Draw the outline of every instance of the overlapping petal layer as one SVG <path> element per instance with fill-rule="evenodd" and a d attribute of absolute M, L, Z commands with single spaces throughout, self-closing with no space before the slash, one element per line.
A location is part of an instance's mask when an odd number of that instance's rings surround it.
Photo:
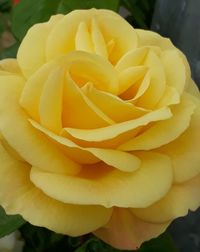
<path fill-rule="evenodd" d="M 32 224 L 49 228 L 57 232 L 75 236 L 93 232 L 103 240 L 120 249 L 136 249 L 142 242 L 162 233 L 174 218 L 187 214 L 189 209 L 194 210 L 200 205 L 200 160 L 199 149 L 200 137 L 199 133 L 200 121 L 200 94 L 190 75 L 190 70 L 186 58 L 169 40 L 153 32 L 133 29 L 125 20 L 112 11 L 91 9 L 74 11 L 65 16 L 59 15 L 54 16 L 47 22 L 33 26 L 26 35 L 18 51 L 17 60 L 9 59 L 0 61 L 0 204 L 11 214 L 20 214 Z"/>

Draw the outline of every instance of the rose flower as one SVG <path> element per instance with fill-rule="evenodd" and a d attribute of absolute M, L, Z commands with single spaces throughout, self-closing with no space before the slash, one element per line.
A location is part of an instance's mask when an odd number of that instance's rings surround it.
<path fill-rule="evenodd" d="M 48 22 L 34 25 L 28 32 L 19 48 L 17 59 L 8 59 L 0 62 L 0 133 L 1 137 L 0 158 L 0 203 L 8 214 L 20 214 L 30 223 L 48 228 L 56 232 L 74 236 L 82 235 L 91 232 L 114 247 L 125 249 L 136 249 L 142 242 L 162 233 L 175 218 L 186 215 L 189 209 L 194 210 L 200 205 L 200 157 L 199 153 L 200 141 L 200 93 L 191 78 L 190 71 L 186 58 L 170 41 L 153 32 L 134 29 L 121 17 L 112 11 L 91 9 L 74 11 L 66 15 L 54 15 Z"/>

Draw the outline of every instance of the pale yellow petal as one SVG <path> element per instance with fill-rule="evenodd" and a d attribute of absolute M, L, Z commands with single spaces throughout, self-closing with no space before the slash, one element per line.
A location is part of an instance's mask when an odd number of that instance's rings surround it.
<path fill-rule="evenodd" d="M 58 23 L 64 16 L 59 14 L 60 15 L 53 16 L 50 20 L 50 21 L 45 23 L 37 24 L 31 27 L 23 40 L 19 48 L 17 56 L 17 60 L 25 76 L 28 77 L 34 73 L 40 66 L 46 62 L 46 54 L 45 52 L 46 48 L 46 44 L 48 36 L 54 25 Z"/>
<path fill-rule="evenodd" d="M 105 40 L 107 43 L 112 40 L 114 40 L 115 44 L 115 45 L 110 54 L 109 55 L 109 59 L 111 63 L 116 64 L 121 57 L 126 53 L 131 50 L 136 48 L 137 46 L 137 39 L 138 41 L 137 34 L 134 28 L 124 19 L 120 16 L 106 15 L 107 16 L 100 15 L 97 18 L 99 25 L 100 28 Z M 128 34 L 128 37 L 124 36 L 124 34 Z"/>
<path fill-rule="evenodd" d="M 91 38 L 91 36 L 88 30 L 87 24 L 84 22 L 80 22 L 79 27 L 78 25 L 77 32 L 75 38 L 75 46 L 76 50 L 80 50 L 92 53 L 94 52 L 93 45 Z"/>
<path fill-rule="evenodd" d="M 133 214 L 137 216 L 142 219 L 150 222 L 161 223 L 175 219 L 175 218 L 183 216 L 187 214 L 189 210 L 195 211 L 200 205 L 200 194 L 199 196 L 200 188 L 200 174 L 194 178 L 181 184 L 177 184 L 173 185 L 171 189 L 167 195 L 162 199 L 156 203 L 149 207 L 142 209 L 132 209 Z"/>
<path fill-rule="evenodd" d="M 160 100 L 156 106 L 156 108 L 158 108 L 172 105 L 177 104 L 180 102 L 180 95 L 179 93 L 174 87 L 166 86 L 166 88 L 163 95 Z"/>
<path fill-rule="evenodd" d="M 34 225 L 45 227 L 58 233 L 66 234 L 72 236 L 77 236 L 85 234 L 95 230 L 100 227 L 106 224 L 110 218 L 112 211 L 113 210 L 99 206 L 86 206 L 65 204 L 50 198 L 44 194 L 31 183 L 29 179 L 29 174 L 30 168 L 27 164 L 15 160 L 5 152 L 5 151 L 0 145 L 0 161 L 1 165 L 0 174 L 0 203 L 5 209 L 8 214 L 18 214 L 22 215 L 24 219 Z"/>
<path fill-rule="evenodd" d="M 16 83 L 17 79 L 15 76 L 11 82 L 11 78 L 8 83 L 3 83 L 0 86 L 0 105 L 1 109 L 0 118 L 0 129 L 1 133 L 5 139 L 12 148 L 16 150 L 19 155 L 24 158 L 24 160 L 31 164 L 46 170 L 54 172 L 59 172 L 63 173 L 76 174 L 80 170 L 80 166 L 71 160 L 59 150 L 57 146 L 51 142 L 37 130 L 33 128 L 27 119 L 27 116 L 24 112 L 19 106 L 18 102 L 22 86 L 22 84 L 20 88 L 20 83 Z"/>
<path fill-rule="evenodd" d="M 145 75 L 142 81 L 139 81 L 124 93 L 123 93 L 122 97 L 124 98 L 128 98 L 131 103 L 136 104 L 138 99 L 147 91 L 151 83 L 151 78 L 149 70 Z"/>
<path fill-rule="evenodd" d="M 141 46 L 157 46 L 161 48 L 162 50 L 175 49 L 175 47 L 170 40 L 170 39 L 163 37 L 157 33 L 156 32 L 139 29 L 135 29 L 137 33 L 138 37 L 138 45 Z"/>
<path fill-rule="evenodd" d="M 67 74 L 65 84 L 64 82 L 63 113 L 62 117 L 63 121 L 63 125 L 64 127 L 89 128 L 96 128 L 106 126 L 112 124 L 114 124 L 114 121 L 96 106 L 82 91 L 76 84 L 72 79 L 69 74 Z M 87 121 L 85 118 L 87 115 Z"/>
<path fill-rule="evenodd" d="M 181 93 L 182 93 L 185 87 L 186 81 L 186 71 L 185 66 L 181 57 L 178 51 L 179 50 L 167 50 L 163 52 L 162 53 L 160 58 L 166 75 L 166 83 L 168 86 L 175 87 L 178 92 Z"/>
<path fill-rule="evenodd" d="M 127 173 L 116 170 L 101 163 L 84 167 L 79 175 L 75 176 L 67 176 L 59 174 L 54 174 L 47 172 L 45 172 L 35 167 L 31 169 L 31 181 L 46 194 L 53 198 L 66 203 L 90 205 L 101 205 L 107 207 L 117 206 L 122 207 L 146 207 L 159 200 L 167 193 L 171 186 L 172 180 L 172 170 L 170 161 L 168 157 L 157 153 L 147 152 L 149 153 L 143 153 L 139 156 L 142 160 L 141 167 L 136 171 Z"/>
<path fill-rule="evenodd" d="M 63 145 L 63 146 L 67 147 L 67 152 L 70 157 L 74 158 L 75 155 L 82 155 L 78 158 L 79 163 L 83 163 L 87 164 L 96 163 L 101 160 L 107 164 L 116 168 L 123 171 L 130 172 L 137 170 L 140 166 L 140 159 L 136 156 L 132 154 L 113 149 L 93 148 L 85 148 L 80 146 L 73 142 L 69 139 L 59 136 L 48 130 L 43 127 L 36 122 L 32 120 L 30 120 L 31 124 L 36 128 L 55 141 L 59 144 Z M 98 159 L 92 158 L 90 158 L 92 157 L 88 155 L 91 154 L 95 157 Z M 83 160 L 80 159 L 83 158 Z"/>
<path fill-rule="evenodd" d="M 167 108 L 161 108 L 163 109 L 156 110 L 152 112 L 150 112 L 144 115 L 139 118 L 128 121 L 105 127 L 104 127 L 97 129 L 93 129 L 89 130 L 83 129 L 68 128 L 64 128 L 64 130 L 75 138 L 87 141 L 95 141 L 97 142 L 106 140 L 114 138 L 124 133 L 135 129 L 141 126 L 144 126 L 151 122 L 163 120 L 165 120 L 171 117 L 172 116 L 171 111 Z"/>
<path fill-rule="evenodd" d="M 47 49 L 46 51 L 48 60 L 55 58 L 61 55 L 66 55 L 67 53 L 76 49 L 75 38 L 79 24 L 84 21 L 88 26 L 91 22 L 94 17 L 101 32 L 106 44 L 107 44 L 114 39 L 114 43 L 115 47 L 110 51 L 109 58 L 112 63 L 114 63 L 125 53 L 132 49 L 136 48 L 137 44 L 137 35 L 132 26 L 127 23 L 121 16 L 111 11 L 107 10 L 101 10 L 91 9 L 89 10 L 82 10 L 74 11 L 65 16 L 54 28 L 49 35 L 47 45 Z M 124 39 L 124 33 L 129 34 L 128 38 Z"/>
<path fill-rule="evenodd" d="M 142 96 L 138 99 L 136 104 L 145 108 L 149 109 L 153 108 L 160 99 L 164 93 L 166 86 L 166 79 L 164 70 L 161 62 L 158 56 L 153 51 L 149 51 L 149 52 L 145 60 L 145 66 L 149 67 L 150 80 L 150 84 L 148 88 Z"/>
<path fill-rule="evenodd" d="M 143 115 L 147 112 L 143 109 L 135 106 L 129 102 L 125 101 L 124 101 L 118 97 L 108 93 L 96 89 L 92 84 L 93 83 L 87 83 L 82 89 L 83 91 L 90 100 L 107 115 L 113 120 L 116 122 L 121 122 L 133 119 Z"/>
<path fill-rule="evenodd" d="M 72 76 L 74 81 L 76 82 L 79 87 L 83 86 L 85 84 L 90 81 L 100 90 L 108 92 L 114 94 L 118 94 L 118 80 L 116 71 L 112 65 L 107 60 L 102 57 L 98 55 L 82 51 L 74 51 L 69 53 L 65 56 L 60 57 L 55 60 L 58 64 L 65 66 Z"/>
<path fill-rule="evenodd" d="M 164 153 L 169 156 L 171 158 L 174 170 L 174 181 L 180 183 L 192 178 L 197 175 L 200 171 L 200 157 L 199 153 L 200 133 L 200 104 L 198 99 L 197 106 L 198 106 L 193 115 L 191 119 L 191 122 L 189 128 L 178 138 L 176 140 L 161 148 L 157 151 Z"/>
<path fill-rule="evenodd" d="M 18 63 L 16 59 L 8 58 L 9 59 L 4 59 L 0 61 L 0 70 L 10 73 L 14 74 L 18 74 L 21 75 L 22 73 L 21 74 L 21 69 L 19 67 Z"/>
<path fill-rule="evenodd" d="M 133 50 L 129 51 L 121 57 L 121 59 L 117 62 L 116 67 L 115 65 L 116 70 L 120 72 L 125 70 L 130 67 L 141 65 L 143 65 L 145 58 L 149 50 L 148 47 L 144 47 L 140 48 L 137 48 Z"/>
<path fill-rule="evenodd" d="M 142 79 L 145 75 L 147 71 L 147 67 L 143 66 L 137 66 L 133 67 L 130 67 L 124 70 L 119 73 L 119 91 L 118 95 L 121 95 L 123 93 L 138 81 Z"/>
<path fill-rule="evenodd" d="M 191 79 L 187 88 L 186 91 L 192 95 L 193 95 L 200 99 L 200 92 L 198 87 L 192 79 Z"/>
<path fill-rule="evenodd" d="M 190 95 L 184 94 L 182 97 L 181 103 L 172 108 L 173 115 L 170 119 L 163 121 L 158 122 L 148 129 L 134 138 L 123 144 L 118 148 L 124 151 L 143 150 L 149 150 L 154 149 L 171 142 L 180 136 L 189 126 L 192 115 L 196 106 L 192 100 Z"/>
<path fill-rule="evenodd" d="M 56 67 L 56 63 L 49 63 L 51 64 L 47 64 L 42 67 L 28 79 L 23 90 L 21 94 L 20 100 L 20 104 L 30 116 L 34 119 L 38 121 L 40 120 L 39 109 L 39 107 L 40 99 L 45 82 L 47 80 L 48 76 L 52 70 Z"/>
<path fill-rule="evenodd" d="M 106 44 L 103 36 L 95 18 L 92 19 L 91 29 L 91 33 L 92 39 L 94 46 L 95 53 L 106 58 L 108 57 L 108 53 Z"/>
<path fill-rule="evenodd" d="M 96 236 L 114 247 L 119 249 L 134 250 L 139 248 L 143 242 L 151 239 L 156 237 L 162 233 L 163 233 L 170 223 L 168 222 L 160 224 L 155 224 L 146 222 L 138 218 L 127 209 L 119 208 L 115 208 L 113 212 L 112 216 L 110 220 L 106 226 L 99 229 L 94 232 Z"/>
<path fill-rule="evenodd" d="M 53 71 L 49 74 L 48 78 L 44 85 L 40 99 L 39 109 L 40 117 L 40 121 L 43 126 L 55 132 L 59 132 L 62 128 L 62 117 L 63 95 L 63 89 L 64 75 L 64 71 L 63 69 L 58 67 Z"/>

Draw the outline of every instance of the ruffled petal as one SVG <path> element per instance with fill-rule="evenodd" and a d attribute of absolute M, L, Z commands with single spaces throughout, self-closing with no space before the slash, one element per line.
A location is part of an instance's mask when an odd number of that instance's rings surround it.
<path fill-rule="evenodd" d="M 171 189 L 164 198 L 159 201 L 151 206 L 146 208 L 132 209 L 133 214 L 134 214 L 145 221 L 160 223 L 166 222 L 185 215 L 187 214 L 189 210 L 195 211 L 200 205 L 200 198 L 199 194 L 200 190 L 200 174 L 194 178 L 181 184 L 177 184 L 173 185 Z"/>
<path fill-rule="evenodd" d="M 190 96 L 185 93 L 182 97 L 181 103 L 176 106 L 172 109 L 173 116 L 167 120 L 158 122 L 154 125 L 139 135 L 125 143 L 118 148 L 124 151 L 143 150 L 149 150 L 154 149 L 171 142 L 181 135 L 189 126 L 192 115 L 196 106 L 195 105 Z"/>
<path fill-rule="evenodd" d="M 23 216 L 23 218 L 32 224 L 38 226 L 43 226 L 56 232 L 66 234 L 72 236 L 79 236 L 90 232 L 106 224 L 110 218 L 113 209 L 110 209 L 99 206 L 86 206 L 65 204 L 48 197 L 38 189 L 30 182 L 29 177 L 30 166 L 22 162 L 14 160 L 0 145 L 0 158 L 1 162 L 0 177 L 0 203 L 5 209 L 8 214 L 19 214 Z"/>
<path fill-rule="evenodd" d="M 129 153 L 124 152 L 117 150 L 112 149 L 94 148 L 85 148 L 78 145 L 73 142 L 69 139 L 59 136 L 48 130 L 44 128 L 36 122 L 30 120 L 31 124 L 37 129 L 38 129 L 53 140 L 60 144 L 66 148 L 67 148 L 66 152 L 69 156 L 69 157 L 73 159 L 75 155 L 78 155 L 78 153 L 81 155 L 79 160 L 78 158 L 79 162 L 84 164 L 96 163 L 100 160 L 104 162 L 108 165 L 112 166 L 120 170 L 127 172 L 131 172 L 138 169 L 140 166 L 140 159 L 134 155 Z M 89 156 L 90 153 L 94 157 L 90 156 Z M 97 160 L 94 159 L 96 156 Z M 83 160 L 81 160 L 82 157 Z"/>
<path fill-rule="evenodd" d="M 165 146 L 164 146 L 157 150 L 158 151 L 163 153 L 167 155 L 171 158 L 173 166 L 174 172 L 174 182 L 180 183 L 188 180 L 192 178 L 197 175 L 200 171 L 200 157 L 199 153 L 200 131 L 199 132 L 200 125 L 200 101 L 194 98 L 193 100 L 197 106 L 191 119 L 190 127 L 178 138 L 174 141 Z"/>
<path fill-rule="evenodd" d="M 0 115 L 0 129 L 1 133 L 10 146 L 17 151 L 18 154 L 24 158 L 24 160 L 31 164 L 41 168 L 45 167 L 48 171 L 75 174 L 80 170 L 80 166 L 68 158 L 63 152 L 59 150 L 57 146 L 51 142 L 37 130 L 33 128 L 27 119 L 27 116 L 24 112 L 19 106 L 18 102 L 20 94 L 22 89 L 23 83 L 18 83 L 16 77 L 11 78 L 7 78 L 7 84 L 6 82 L 6 77 L 4 83 L 1 76 L 2 85 L 1 83 L 0 88 L 0 106 L 1 110 Z M 14 129 L 13 126 L 13 122 L 15 122 Z"/>
<path fill-rule="evenodd" d="M 91 205 L 101 205 L 107 207 L 117 206 L 122 207 L 146 207 L 162 198 L 170 189 L 173 177 L 172 176 L 172 169 L 170 161 L 168 157 L 160 154 L 148 152 L 147 153 L 138 154 L 142 162 L 140 167 L 137 171 L 125 173 L 109 167 L 102 163 L 90 166 L 86 166 L 82 169 L 80 174 L 76 176 L 67 176 L 60 174 L 54 174 L 47 172 L 45 172 L 35 167 L 31 168 L 31 181 L 46 194 L 53 198 L 65 203 Z"/>
<path fill-rule="evenodd" d="M 17 56 L 17 60 L 25 76 L 28 77 L 36 71 L 41 65 L 45 64 L 46 60 L 46 54 L 45 52 L 47 39 L 51 30 L 64 16 L 60 14 L 55 16 L 54 16 L 49 20 L 50 21 L 45 23 L 37 24 L 31 27 L 23 40 L 19 48 Z"/>
<path fill-rule="evenodd" d="M 95 88 L 92 84 L 93 83 L 87 83 L 82 89 L 85 94 L 90 100 L 91 101 L 107 115 L 113 120 L 116 122 L 120 122 L 130 120 L 134 118 L 138 118 L 138 117 L 143 115 L 148 112 L 147 111 L 141 108 L 135 106 L 129 102 L 125 101 L 124 101 L 118 97 L 113 95 L 106 92 L 101 91 Z"/>
<path fill-rule="evenodd" d="M 64 84 L 63 111 L 62 118 L 63 122 L 63 126 L 66 127 L 86 128 L 96 128 L 106 126 L 112 124 L 114 124 L 114 121 L 110 118 L 89 99 L 76 84 L 71 78 L 69 74 L 67 74 L 65 83 Z M 84 119 L 87 114 L 87 120 Z"/>
<path fill-rule="evenodd" d="M 155 224 L 143 221 L 132 214 L 129 210 L 130 209 L 115 208 L 112 215 L 111 219 L 106 226 L 95 231 L 94 234 L 99 238 L 116 248 L 121 249 L 133 250 L 138 249 L 143 242 L 151 239 L 156 237 L 162 233 L 163 233 L 170 223 L 168 222 L 160 224 Z"/>
<path fill-rule="evenodd" d="M 65 128 L 64 129 L 64 130 L 75 138 L 87 141 L 94 141 L 99 142 L 117 137 L 118 136 L 129 131 L 134 130 L 141 126 L 144 126 L 151 122 L 163 120 L 170 118 L 172 116 L 171 112 L 169 108 L 161 108 L 161 109 L 150 112 L 136 119 L 116 124 L 109 126 L 96 129 L 87 130 L 85 129 Z"/>

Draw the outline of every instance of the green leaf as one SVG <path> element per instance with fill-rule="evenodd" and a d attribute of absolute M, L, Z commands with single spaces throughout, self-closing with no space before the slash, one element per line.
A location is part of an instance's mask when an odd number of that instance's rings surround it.
<path fill-rule="evenodd" d="M 17 215 L 7 215 L 2 207 L 0 207 L 0 237 L 6 236 L 7 235 L 18 229 L 20 227 L 25 223 L 25 221 L 21 216 Z"/>
<path fill-rule="evenodd" d="M 119 6 L 119 0 L 101 0 L 103 1 L 97 0 L 70 0 L 72 1 L 66 0 L 42 0 L 38 1 L 34 0 L 21 0 L 19 4 L 18 4 L 13 8 L 12 17 L 12 29 L 13 33 L 18 40 L 21 41 L 30 27 L 35 23 L 44 22 L 48 20 L 50 16 L 58 13 L 62 13 L 64 14 L 69 12 L 75 9 L 85 9 L 94 7 L 99 8 L 111 9 L 117 11 Z"/>
<path fill-rule="evenodd" d="M 4 49 L 4 50 L 0 52 L 0 59 L 9 58 L 15 58 L 16 56 L 19 45 L 19 44 L 17 41 L 16 43 L 9 47 Z"/>

